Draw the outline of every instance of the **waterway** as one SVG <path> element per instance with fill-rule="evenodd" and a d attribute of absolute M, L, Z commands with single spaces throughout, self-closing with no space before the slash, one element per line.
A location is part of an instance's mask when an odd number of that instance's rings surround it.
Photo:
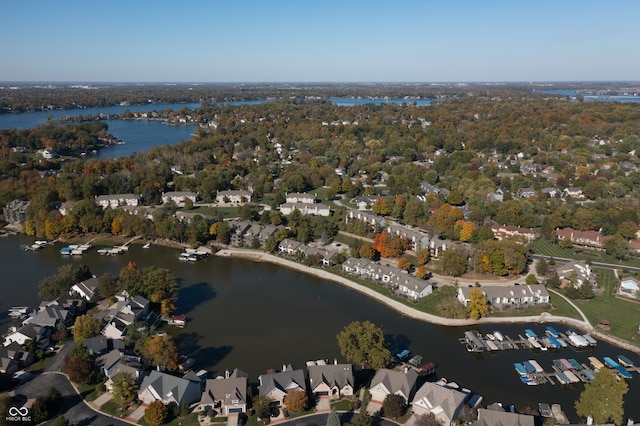
<path fill-rule="evenodd" d="M 438 364 L 437 374 L 481 394 L 487 404 L 498 401 L 521 409 L 527 406 L 537 407 L 538 402 L 560 403 L 571 420 L 578 421 L 572 405 L 584 387 L 580 384 L 563 387 L 547 385 L 535 387 L 523 385 L 513 370 L 512 363 L 536 358 L 546 370 L 550 370 L 553 359 L 564 357 L 586 362 L 588 356 L 614 356 L 622 354 L 640 364 L 638 356 L 601 342 L 596 349 L 577 352 L 569 348 L 557 352 L 535 353 L 524 349 L 490 354 L 470 354 L 458 340 L 468 328 L 436 326 L 408 318 L 354 291 L 349 290 L 335 283 L 266 263 L 254 263 L 248 260 L 211 257 L 196 263 L 179 262 L 177 250 L 158 246 L 144 249 L 138 243 L 122 256 L 100 256 L 94 250 L 81 257 L 59 255 L 59 246 L 51 246 L 36 252 L 23 252 L 19 246 L 29 241 L 23 236 L 0 238 L 0 265 L 3 275 L 0 285 L 0 330 L 5 330 L 10 323 L 7 313 L 8 307 L 18 305 L 36 306 L 39 302 L 36 295 L 38 281 L 54 272 L 64 263 L 87 264 L 96 276 L 108 272 L 116 274 L 131 260 L 141 267 L 155 265 L 169 268 L 179 280 L 178 313 L 186 314 L 191 320 L 180 334 L 181 350 L 197 359 L 197 368 L 204 368 L 215 374 L 237 367 L 250 373 L 252 382 L 268 368 L 280 368 L 284 362 L 302 367 L 307 360 L 315 359 L 342 360 L 335 336 L 345 325 L 355 320 L 369 320 L 382 327 L 392 346 L 404 347 Z M 640 400 L 640 376 L 634 372 L 625 406 L 626 415 L 640 420 L 640 406 L 631 402 Z M 514 338 L 528 327 L 542 335 L 545 326 L 537 324 L 478 327 L 484 334 L 496 329 Z M 566 327 L 555 325 L 562 332 Z"/>

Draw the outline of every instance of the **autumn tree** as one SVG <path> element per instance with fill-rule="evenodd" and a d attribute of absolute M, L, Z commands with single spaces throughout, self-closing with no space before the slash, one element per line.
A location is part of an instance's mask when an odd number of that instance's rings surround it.
<path fill-rule="evenodd" d="M 423 264 L 422 266 L 420 266 L 416 269 L 415 276 L 420 279 L 426 279 L 429 275 L 429 273 Z"/>
<path fill-rule="evenodd" d="M 373 260 L 377 257 L 377 253 L 373 248 L 371 244 L 365 243 L 361 245 L 359 249 L 359 253 L 358 253 L 361 258 Z"/>
<path fill-rule="evenodd" d="M 585 384 L 584 390 L 580 395 L 579 399 L 575 403 L 575 408 L 578 415 L 585 417 L 591 416 L 596 424 L 603 424 L 611 421 L 617 424 L 622 423 L 624 413 L 623 409 L 624 397 L 628 390 L 628 386 L 626 381 L 618 379 L 614 370 L 606 368 L 602 368 L 595 374 L 595 378 Z"/>
<path fill-rule="evenodd" d="M 169 413 L 168 407 L 160 400 L 155 400 L 146 408 L 144 416 L 145 421 L 149 424 L 156 426 L 165 423 L 168 417 Z"/>
<path fill-rule="evenodd" d="M 156 335 L 147 339 L 144 345 L 143 353 L 148 360 L 155 366 L 161 366 L 168 370 L 173 371 L 177 370 L 178 366 L 178 361 L 179 355 L 177 347 L 172 337 L 167 334 L 162 335 Z"/>
<path fill-rule="evenodd" d="M 472 288 L 469 293 L 469 300 L 467 303 L 467 311 L 472 319 L 478 320 L 489 313 L 488 301 L 486 297 L 480 288 Z"/>
<path fill-rule="evenodd" d="M 97 375 L 95 364 L 90 354 L 86 348 L 80 344 L 76 344 L 69 353 L 66 359 L 64 371 L 72 382 L 82 384 L 89 384 L 93 382 Z"/>
<path fill-rule="evenodd" d="M 395 394 L 390 394 L 385 397 L 382 406 L 382 412 L 384 416 L 390 418 L 394 419 L 394 420 L 403 415 L 406 408 L 404 399 L 402 396 Z"/>
<path fill-rule="evenodd" d="M 361 322 L 355 321 L 345 327 L 337 336 L 339 346 L 342 354 L 349 362 L 373 369 L 377 369 L 384 368 L 391 360 L 391 354 L 387 347 L 388 343 L 385 339 L 381 328 L 376 327 L 372 322 L 368 321 Z"/>
<path fill-rule="evenodd" d="M 397 264 L 398 268 L 403 269 L 401 270 L 408 271 L 410 268 L 411 270 L 411 264 L 408 259 L 404 256 L 403 256 L 398 259 Z"/>
<path fill-rule="evenodd" d="M 308 406 L 309 401 L 307 393 L 304 390 L 298 389 L 287 392 L 284 398 L 284 403 L 287 408 L 290 412 L 298 412 L 306 410 Z"/>
<path fill-rule="evenodd" d="M 424 247 L 426 248 L 421 248 L 416 252 L 417 264 L 418 266 L 424 265 L 430 261 L 431 255 L 429 248 Z"/>
<path fill-rule="evenodd" d="M 463 274 L 467 271 L 467 260 L 465 256 L 459 251 L 454 248 L 449 248 L 441 253 L 440 257 L 442 261 L 442 269 L 445 274 L 452 276 L 459 276 Z"/>
<path fill-rule="evenodd" d="M 127 405 L 134 401 L 137 397 L 137 394 L 139 387 L 132 375 L 125 372 L 123 372 L 116 375 L 113 379 L 113 398 L 115 402 L 121 406 Z"/>
<path fill-rule="evenodd" d="M 102 326 L 101 321 L 89 314 L 79 315 L 81 316 L 76 317 L 74 324 L 73 330 L 74 340 L 80 345 L 84 339 L 96 336 L 100 333 Z"/>

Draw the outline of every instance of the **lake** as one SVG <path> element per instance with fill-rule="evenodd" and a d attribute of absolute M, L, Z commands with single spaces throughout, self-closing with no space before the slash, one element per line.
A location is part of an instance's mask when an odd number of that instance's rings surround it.
<path fill-rule="evenodd" d="M 458 340 L 468 328 L 436 326 L 408 318 L 360 294 L 332 282 L 266 263 L 255 263 L 248 260 L 211 257 L 199 262 L 191 263 L 178 261 L 178 250 L 157 246 L 146 249 L 134 244 L 128 253 L 120 256 L 99 256 L 94 249 L 82 257 L 59 255 L 59 246 L 51 246 L 36 252 L 24 252 L 19 246 L 29 241 L 25 236 L 0 238 L 0 266 L 3 271 L 0 305 L 0 329 L 4 330 L 10 323 L 6 310 L 12 305 L 36 306 L 39 302 L 37 295 L 37 281 L 56 272 L 58 266 L 66 263 L 87 264 L 96 276 L 108 272 L 116 274 L 131 260 L 141 267 L 154 265 L 169 268 L 179 280 L 178 313 L 187 315 L 191 320 L 180 334 L 181 350 L 197 360 L 196 368 L 204 368 L 215 374 L 237 367 L 250 373 L 252 382 L 268 368 L 279 368 L 287 362 L 303 368 L 305 361 L 315 359 L 342 360 L 335 335 L 346 325 L 355 320 L 369 320 L 381 327 L 393 346 L 404 347 L 438 364 L 437 375 L 483 395 L 487 404 L 498 401 L 521 409 L 527 406 L 537 408 L 538 402 L 560 403 L 571 420 L 578 421 L 572 406 L 583 389 L 583 384 L 567 386 L 527 386 L 521 383 L 512 366 L 514 362 L 535 359 L 548 371 L 553 359 L 564 357 L 586 362 L 588 356 L 614 356 L 622 354 L 639 363 L 640 357 L 602 342 L 595 349 L 580 351 L 571 349 L 534 353 L 528 350 L 517 350 L 486 354 L 470 354 Z M 626 397 L 625 411 L 627 416 L 640 418 L 640 407 L 631 403 L 640 399 L 640 378 L 634 372 L 635 380 L 629 380 L 630 390 Z M 476 328 L 484 333 L 498 330 L 514 338 L 528 328 L 543 335 L 544 325 L 535 324 Z M 564 331 L 567 327 L 555 325 L 558 330 Z"/>

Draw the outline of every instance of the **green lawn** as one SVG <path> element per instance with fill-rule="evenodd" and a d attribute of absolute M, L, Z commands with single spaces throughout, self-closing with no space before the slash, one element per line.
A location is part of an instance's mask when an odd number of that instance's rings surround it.
<path fill-rule="evenodd" d="M 342 399 L 342 400 L 335 402 L 331 403 L 330 406 L 338 411 L 350 411 L 351 407 L 351 400 L 347 399 Z"/>
<path fill-rule="evenodd" d="M 216 207 L 200 206 L 196 206 L 189 210 L 179 210 L 190 213 L 199 214 L 205 216 L 216 217 L 220 211 L 224 219 L 234 218 L 239 217 L 238 208 L 236 207 Z M 252 206 L 252 211 L 262 211 L 263 208 L 260 206 Z"/>
<path fill-rule="evenodd" d="M 556 244 L 554 244 L 549 240 L 543 239 L 539 239 L 530 243 L 528 247 L 533 253 L 556 258 L 567 258 L 586 261 L 594 261 L 615 264 L 623 266 L 631 266 L 640 267 L 640 259 L 634 257 L 630 257 L 624 261 L 621 261 L 612 257 L 601 251 L 578 248 L 565 249 Z"/>
<path fill-rule="evenodd" d="M 24 369 L 24 370 L 33 373 L 40 373 L 52 362 L 55 357 L 55 352 L 47 351 L 41 359 Z"/>

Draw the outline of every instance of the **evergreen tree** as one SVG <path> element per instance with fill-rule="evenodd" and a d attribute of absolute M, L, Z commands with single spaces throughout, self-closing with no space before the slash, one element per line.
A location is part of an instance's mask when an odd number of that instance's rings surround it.
<path fill-rule="evenodd" d="M 341 423 L 340 418 L 334 406 L 331 411 L 327 419 L 326 426 L 341 426 Z"/>

